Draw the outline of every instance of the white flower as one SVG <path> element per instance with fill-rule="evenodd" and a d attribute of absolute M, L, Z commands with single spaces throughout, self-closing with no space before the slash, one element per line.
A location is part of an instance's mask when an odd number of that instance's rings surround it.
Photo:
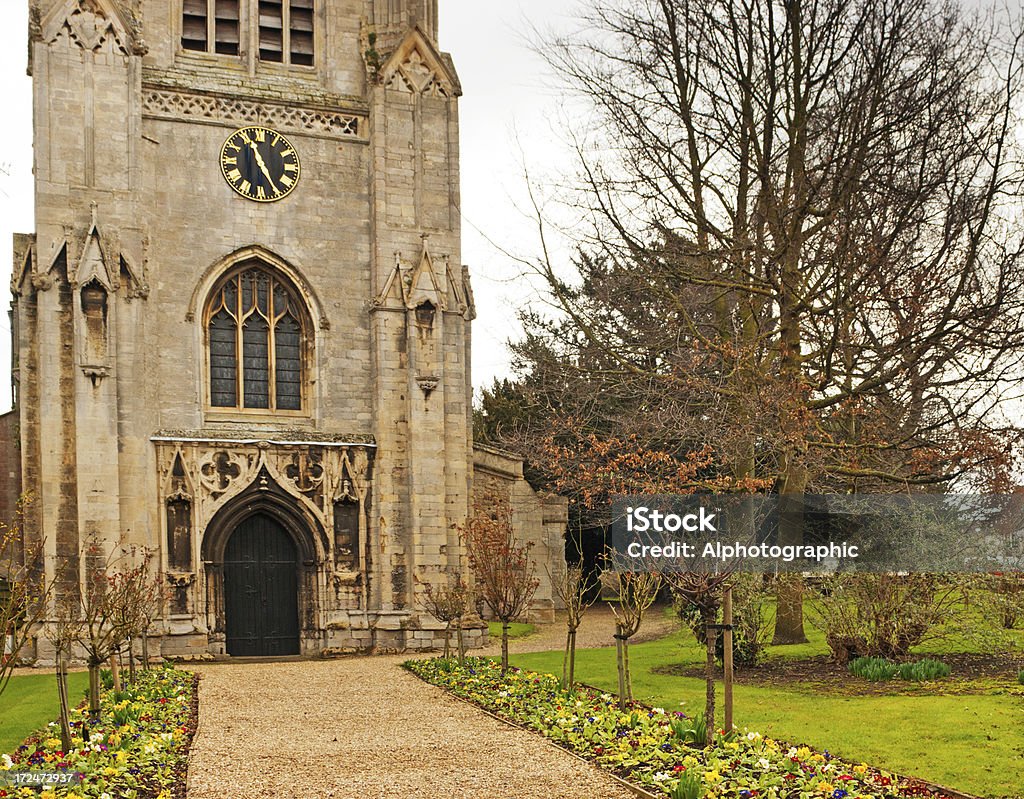
<path fill-rule="evenodd" d="M 92 743 L 101 743 L 104 739 L 103 733 L 91 733 L 89 740 Z"/>
<path fill-rule="evenodd" d="M 654 713 L 663 715 L 665 712 L 664 708 L 656 707 L 652 709 L 653 714 Z"/>
<path fill-rule="evenodd" d="M 759 759 L 757 764 L 760 769 L 765 770 L 771 770 L 771 764 L 769 760 L 763 757 Z"/>
<path fill-rule="evenodd" d="M 761 737 L 760 733 L 756 732 L 747 732 L 746 738 L 750 741 L 755 741 L 760 739 Z"/>
<path fill-rule="evenodd" d="M 106 792 L 104 792 L 100 795 L 99 799 L 113 799 L 113 798 L 110 793 Z"/>
<path fill-rule="evenodd" d="M 0 757 L 0 761 L 2 761 L 3 767 L 5 770 L 9 770 L 13 768 L 13 760 L 8 754 L 4 754 Z"/>
<path fill-rule="evenodd" d="M 786 756 L 792 758 L 797 756 L 797 750 L 795 747 L 791 747 L 788 751 Z"/>

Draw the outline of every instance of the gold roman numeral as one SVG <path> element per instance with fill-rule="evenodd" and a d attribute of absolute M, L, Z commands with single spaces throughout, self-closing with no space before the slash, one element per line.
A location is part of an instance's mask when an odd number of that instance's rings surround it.
<path fill-rule="evenodd" d="M 264 188 L 261 184 L 256 187 L 256 195 L 257 199 L 263 200 L 267 199 L 266 193 Z"/>
<path fill-rule="evenodd" d="M 236 168 L 235 168 L 226 173 L 228 180 L 237 185 L 242 178 L 241 172 Z"/>
<path fill-rule="evenodd" d="M 286 149 L 279 154 L 282 159 L 286 159 L 294 155 L 294 151 L 291 149 Z"/>
<path fill-rule="evenodd" d="M 298 168 L 296 164 L 292 163 L 285 163 L 283 166 L 285 172 L 296 172 Z"/>
<path fill-rule="evenodd" d="M 245 194 L 249 194 L 252 188 L 251 183 L 247 180 L 242 180 L 238 188 L 241 192 Z"/>
<path fill-rule="evenodd" d="M 257 128 L 253 130 L 253 137 L 256 141 L 261 143 L 265 141 L 266 133 L 265 129 Z"/>
<path fill-rule="evenodd" d="M 232 166 L 237 165 L 237 156 L 229 156 L 225 155 L 222 159 L 222 164 L 225 166 Z"/>
<path fill-rule="evenodd" d="M 285 174 L 280 177 L 280 183 L 286 187 L 286 188 L 290 188 L 294 183 L 294 181 L 289 175 Z"/>

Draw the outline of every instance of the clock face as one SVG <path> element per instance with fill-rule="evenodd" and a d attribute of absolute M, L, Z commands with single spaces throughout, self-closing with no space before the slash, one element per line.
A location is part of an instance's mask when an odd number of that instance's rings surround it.
<path fill-rule="evenodd" d="M 260 202 L 273 202 L 286 196 L 296 187 L 300 173 L 300 165 L 296 151 L 287 139 L 277 132 L 263 127 L 254 126 L 237 130 L 224 143 L 221 153 L 222 172 L 229 185 L 239 194 L 248 199 Z"/>

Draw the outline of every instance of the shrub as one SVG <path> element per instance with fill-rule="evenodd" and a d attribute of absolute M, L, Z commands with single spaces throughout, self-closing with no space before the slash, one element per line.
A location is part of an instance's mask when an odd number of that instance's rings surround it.
<path fill-rule="evenodd" d="M 1018 674 L 1018 682 L 1023 685 L 1024 685 L 1024 670 L 1021 670 Z"/>
<path fill-rule="evenodd" d="M 899 666 L 883 658 L 873 657 L 860 657 L 851 661 L 848 666 L 849 672 L 854 675 L 873 682 L 890 680 L 899 673 Z"/>
<path fill-rule="evenodd" d="M 1008 572 L 982 575 L 979 581 L 979 590 L 973 593 L 971 598 L 980 608 L 985 617 L 1006 630 L 1011 630 L 1024 621 L 1024 572 Z"/>
<path fill-rule="evenodd" d="M 765 659 L 772 632 L 771 626 L 766 620 L 765 607 L 771 596 L 762 576 L 757 574 L 735 574 L 730 580 L 733 587 L 733 646 L 734 664 L 743 667 L 755 667 Z M 705 632 L 699 608 L 684 599 L 676 597 L 676 610 L 683 623 L 692 630 L 699 644 L 704 644 Z M 718 635 L 716 639 L 716 659 L 720 665 L 723 661 L 724 647 L 724 635 Z M 720 608 L 716 620 L 721 621 Z"/>
<path fill-rule="evenodd" d="M 922 574 L 901 575 L 885 574 L 836 574 L 822 580 L 818 600 L 813 606 L 812 620 L 823 632 L 835 659 L 842 664 L 860 657 L 904 658 L 912 647 L 941 633 L 944 626 L 957 617 L 962 596 L 960 580 L 953 576 Z"/>

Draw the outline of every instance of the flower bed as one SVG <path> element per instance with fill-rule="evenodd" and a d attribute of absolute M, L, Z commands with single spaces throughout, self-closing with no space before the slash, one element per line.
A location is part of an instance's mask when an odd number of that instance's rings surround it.
<path fill-rule="evenodd" d="M 753 732 L 716 735 L 715 745 L 704 749 L 692 744 L 693 728 L 684 714 L 636 705 L 628 713 L 618 710 L 616 697 L 587 688 L 578 688 L 573 695 L 561 690 L 556 677 L 512 668 L 504 679 L 498 663 L 475 657 L 460 668 L 455 661 L 439 659 L 409 661 L 405 666 L 421 678 L 501 716 L 535 730 L 559 744 L 652 791 L 686 799 L 705 797 L 734 797 L 738 799 L 892 799 L 896 797 L 942 796 L 921 783 L 902 779 L 864 764 L 850 764 L 806 747 L 792 747 Z"/>
<path fill-rule="evenodd" d="M 101 697 L 101 711 L 98 720 L 90 719 L 86 707 L 73 710 L 71 716 L 73 749 L 62 752 L 59 728 L 56 722 L 50 724 L 43 736 L 30 739 L 11 755 L 0 755 L 0 771 L 38 771 L 65 770 L 84 774 L 80 785 L 51 788 L 0 788 L 0 797 L 51 799 L 58 797 L 101 799 L 168 799 L 183 796 L 187 752 L 195 730 L 196 708 L 196 678 L 194 674 L 167 667 L 139 674 L 136 684 L 125 684 L 123 692 L 105 691 Z"/>

